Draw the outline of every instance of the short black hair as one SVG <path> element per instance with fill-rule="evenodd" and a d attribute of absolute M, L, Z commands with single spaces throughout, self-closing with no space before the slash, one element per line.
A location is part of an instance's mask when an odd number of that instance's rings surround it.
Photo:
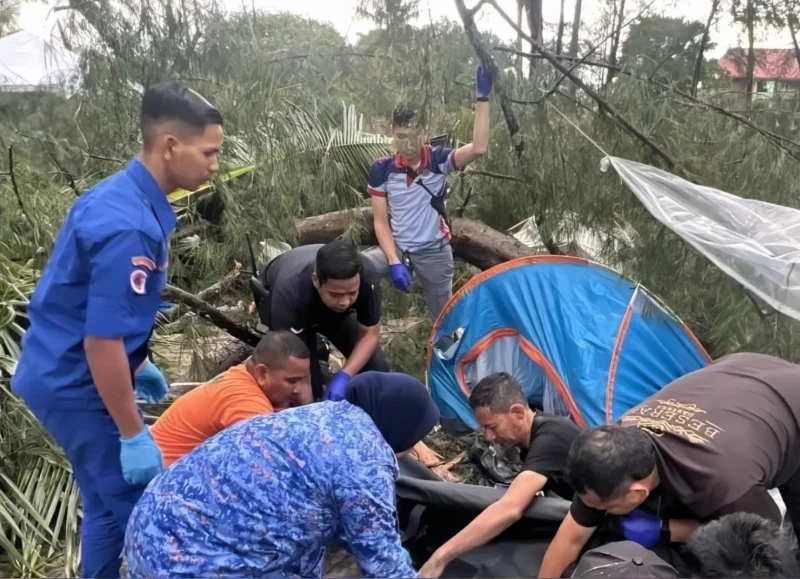
<path fill-rule="evenodd" d="M 398 104 L 393 111 L 392 116 L 392 127 L 401 127 L 405 126 L 412 127 L 416 127 L 420 125 L 421 117 L 419 107 L 412 103 L 408 102 L 404 102 Z"/>
<path fill-rule="evenodd" d="M 161 123 L 167 121 L 178 121 L 200 131 L 204 130 L 207 125 L 223 124 L 223 119 L 219 111 L 197 92 L 174 81 L 167 81 L 148 87 L 143 95 L 141 107 L 141 127 L 143 143 L 146 150 L 151 144 L 155 136 L 155 128 Z"/>
<path fill-rule="evenodd" d="M 524 406 L 528 404 L 522 387 L 514 377 L 506 372 L 496 372 L 481 379 L 473 390 L 469 398 L 470 406 L 474 410 L 481 407 L 487 407 L 494 412 L 508 412 L 513 404 L 520 404 Z"/>
<path fill-rule="evenodd" d="M 782 529 L 775 523 L 752 513 L 738 512 L 704 524 L 689 536 L 684 548 L 684 557 L 694 576 L 714 578 L 740 578 L 750 577 L 767 578 L 800 577 L 800 568 L 795 556 L 796 542 L 788 531 Z"/>
<path fill-rule="evenodd" d="M 270 331 L 262 337 L 256 347 L 253 355 L 253 359 L 257 364 L 261 364 L 272 367 L 279 366 L 288 358 L 310 359 L 310 353 L 308 347 L 298 336 L 291 332 L 283 331 Z"/>
<path fill-rule="evenodd" d="M 602 425 L 583 431 L 573 442 L 567 457 L 566 476 L 567 482 L 577 494 L 583 494 L 591 490 L 602 500 L 610 500 L 623 494 L 631 482 L 642 480 L 651 474 L 656 466 L 655 450 L 653 443 L 648 434 L 636 427 L 624 427 L 617 425 Z"/>
<path fill-rule="evenodd" d="M 358 251 L 349 244 L 339 241 L 335 241 L 325 245 L 318 250 L 316 258 L 315 272 L 321 285 L 330 279 L 343 280 L 352 278 L 362 273 L 363 266 L 361 257 Z"/>

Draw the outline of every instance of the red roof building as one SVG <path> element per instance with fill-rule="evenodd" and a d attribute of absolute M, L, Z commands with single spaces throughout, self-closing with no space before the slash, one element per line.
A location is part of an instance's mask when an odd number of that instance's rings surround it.
<path fill-rule="evenodd" d="M 777 89 L 786 88 L 800 88 L 800 68 L 794 49 L 754 49 L 755 59 L 754 78 L 757 92 L 770 92 Z M 719 59 L 719 66 L 730 76 L 734 89 L 746 91 L 747 49 L 738 48 L 729 49 L 723 57 Z"/>

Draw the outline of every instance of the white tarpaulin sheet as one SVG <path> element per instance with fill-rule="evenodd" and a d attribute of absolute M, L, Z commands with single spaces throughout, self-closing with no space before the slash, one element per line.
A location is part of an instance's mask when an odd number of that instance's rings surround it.
<path fill-rule="evenodd" d="M 20 31 L 0 39 L 0 91 L 15 91 L 24 92 L 42 90 L 53 90 L 67 82 L 72 75 L 78 71 L 79 56 L 68 50 L 57 40 L 48 41 L 28 31 Z"/>
<path fill-rule="evenodd" d="M 615 157 L 605 157 L 601 170 L 607 170 L 608 161 L 651 214 L 725 272 L 777 310 L 796 319 L 800 318 L 800 210 L 736 196 L 713 188 L 697 185 L 654 167 Z"/>

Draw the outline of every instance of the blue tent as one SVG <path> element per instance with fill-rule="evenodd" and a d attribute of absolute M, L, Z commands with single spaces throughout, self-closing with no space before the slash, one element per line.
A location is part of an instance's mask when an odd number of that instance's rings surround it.
<path fill-rule="evenodd" d="M 579 258 L 558 256 L 530 256 L 504 263 L 474 277 L 452 298 L 435 323 L 428 346 L 429 386 L 446 425 L 462 423 L 472 428 L 478 427 L 468 402 L 468 395 L 480 379 L 495 371 L 508 371 L 520 381 L 529 397 L 529 401 L 546 412 L 570 417 L 582 427 L 614 422 L 623 413 L 680 376 L 703 367 L 711 360 L 694 335 L 669 309 L 643 287 L 626 280 L 608 268 Z"/>

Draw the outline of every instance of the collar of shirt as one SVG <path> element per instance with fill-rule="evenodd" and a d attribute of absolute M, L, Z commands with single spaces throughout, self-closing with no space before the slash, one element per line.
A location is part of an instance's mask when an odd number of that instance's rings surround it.
<path fill-rule="evenodd" d="M 413 170 L 418 174 L 422 172 L 429 163 L 430 160 L 431 150 L 429 146 L 424 146 L 420 152 L 420 159 L 415 167 L 409 167 Z M 406 169 L 408 166 L 398 152 L 394 157 L 395 166 L 399 169 Z"/>
<path fill-rule="evenodd" d="M 174 230 L 177 225 L 177 218 L 171 206 L 167 197 L 147 168 L 137 159 L 132 159 L 126 167 L 126 171 L 138 186 L 144 197 L 151 205 L 165 235 L 169 235 Z"/>

